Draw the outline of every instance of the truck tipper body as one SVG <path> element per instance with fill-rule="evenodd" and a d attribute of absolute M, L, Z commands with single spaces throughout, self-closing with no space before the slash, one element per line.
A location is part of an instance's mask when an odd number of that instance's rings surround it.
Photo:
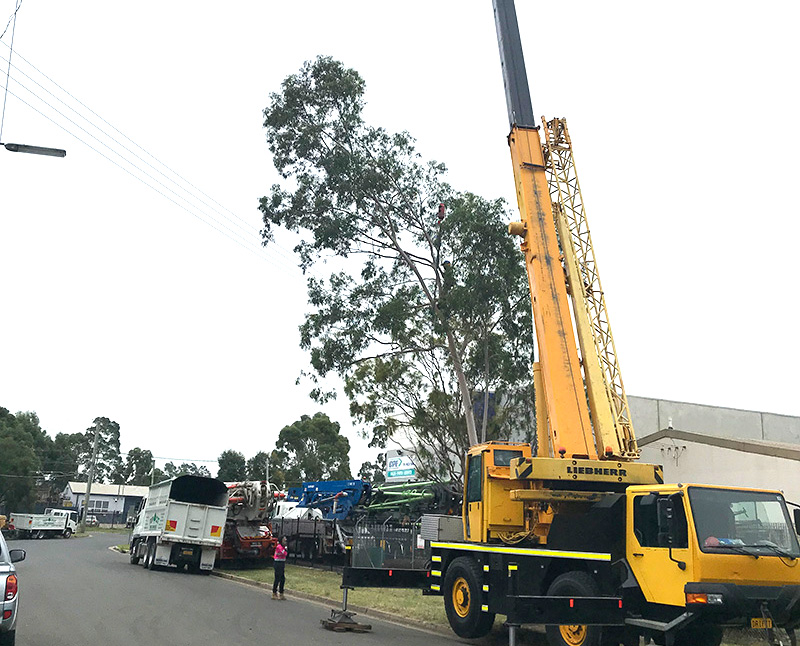
<path fill-rule="evenodd" d="M 217 550 L 222 544 L 227 513 L 228 491 L 225 483 L 213 478 L 189 475 L 185 475 L 150 486 L 147 496 L 140 505 L 131 534 L 130 543 L 130 558 L 132 565 L 143 561 L 145 568 L 152 569 L 157 566 L 175 566 L 179 569 L 186 568 L 190 571 L 208 573 L 213 569 Z"/>
<path fill-rule="evenodd" d="M 16 531 L 21 537 L 30 538 L 45 538 L 59 536 L 69 538 L 77 529 L 78 516 L 77 511 L 47 508 L 44 514 L 12 513 L 7 522 L 9 530 Z"/>

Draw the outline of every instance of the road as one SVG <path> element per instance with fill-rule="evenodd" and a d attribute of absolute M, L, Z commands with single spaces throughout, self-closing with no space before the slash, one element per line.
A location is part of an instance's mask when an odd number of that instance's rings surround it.
<path fill-rule="evenodd" d="M 266 591 L 218 578 L 167 570 L 151 572 L 129 564 L 128 557 L 107 548 L 128 541 L 125 535 L 103 533 L 87 538 L 12 541 L 11 546 L 27 549 L 27 560 L 18 564 L 21 598 L 17 646 L 125 646 L 154 643 L 182 646 L 213 644 L 252 646 L 264 643 L 288 646 L 402 644 L 406 646 L 442 646 L 466 643 L 484 646 L 507 643 L 501 629 L 485 640 L 467 641 L 417 630 L 370 618 L 374 630 L 367 634 L 332 633 L 321 628 L 319 620 L 330 615 L 322 605 L 302 600 L 272 601 Z M 533 634 L 520 642 L 532 646 L 542 643 Z"/>

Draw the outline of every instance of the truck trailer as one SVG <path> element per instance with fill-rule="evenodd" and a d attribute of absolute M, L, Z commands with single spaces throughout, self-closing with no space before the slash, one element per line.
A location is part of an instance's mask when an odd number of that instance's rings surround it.
<path fill-rule="evenodd" d="M 222 544 L 228 505 L 228 490 L 224 482 L 212 478 L 190 475 L 183 475 L 151 486 L 147 496 L 140 504 L 130 537 L 130 563 L 137 564 L 142 560 L 145 568 L 150 569 L 159 566 L 175 566 L 179 569 L 187 568 L 191 572 L 210 573 L 214 566 L 217 550 Z"/>

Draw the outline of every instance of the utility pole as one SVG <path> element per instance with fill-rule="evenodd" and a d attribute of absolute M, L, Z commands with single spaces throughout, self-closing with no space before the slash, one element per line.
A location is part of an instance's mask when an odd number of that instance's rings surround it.
<path fill-rule="evenodd" d="M 96 462 L 98 448 L 99 430 L 99 420 L 95 420 L 93 448 L 92 455 L 88 475 L 86 491 L 84 499 L 83 512 L 80 529 L 81 533 L 85 533 L 86 523 L 86 518 L 88 514 L 90 495 L 94 477 Z"/>

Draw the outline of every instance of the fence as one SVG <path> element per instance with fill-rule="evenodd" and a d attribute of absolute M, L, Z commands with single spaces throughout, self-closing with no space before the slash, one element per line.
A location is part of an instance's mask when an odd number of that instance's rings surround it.
<path fill-rule="evenodd" d="M 430 545 L 420 537 L 421 519 L 415 521 L 405 522 L 389 520 L 379 522 L 362 519 L 355 524 L 352 540 L 351 563 L 352 567 L 364 567 L 384 569 L 396 568 L 401 569 L 426 569 L 430 560 Z"/>

